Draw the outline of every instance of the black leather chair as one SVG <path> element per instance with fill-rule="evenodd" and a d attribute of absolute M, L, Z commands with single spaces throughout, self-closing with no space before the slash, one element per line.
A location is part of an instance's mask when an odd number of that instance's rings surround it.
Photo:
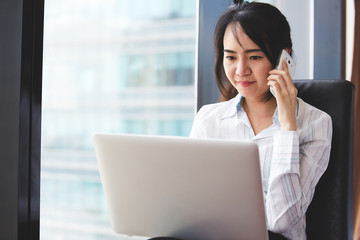
<path fill-rule="evenodd" d="M 321 239 L 334 240 L 353 240 L 353 123 L 353 114 L 354 84 L 345 80 L 295 80 L 294 83 L 298 90 L 298 96 L 306 102 L 326 112 L 332 117 L 333 125 L 333 131 L 332 146 L 329 164 L 327 170 L 321 178 L 315 190 L 314 198 L 307 211 L 307 228 L 306 228 L 308 240 L 317 240 Z"/>

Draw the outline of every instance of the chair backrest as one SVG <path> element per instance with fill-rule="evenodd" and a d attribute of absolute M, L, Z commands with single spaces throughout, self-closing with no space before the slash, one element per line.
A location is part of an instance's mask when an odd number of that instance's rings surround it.
<path fill-rule="evenodd" d="M 315 190 L 314 198 L 307 211 L 307 225 L 306 232 L 309 240 L 316 239 L 338 240 L 339 239 L 347 240 L 353 239 L 353 123 L 353 114 L 354 84 L 345 80 L 295 80 L 294 83 L 298 90 L 298 96 L 306 102 L 326 112 L 331 116 L 333 123 L 333 132 L 331 153 L 328 167 L 324 174 L 321 178 Z"/>

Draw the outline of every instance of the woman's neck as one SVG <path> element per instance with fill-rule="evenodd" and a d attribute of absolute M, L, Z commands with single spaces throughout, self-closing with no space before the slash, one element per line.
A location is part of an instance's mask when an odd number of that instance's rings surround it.
<path fill-rule="evenodd" d="M 276 100 L 274 97 L 267 101 L 261 100 L 248 99 L 244 98 L 242 100 L 242 106 L 245 111 L 245 112 L 254 114 L 260 116 L 266 116 L 270 115 L 272 116 L 277 106 L 276 101 Z"/>
<path fill-rule="evenodd" d="M 243 98 L 241 103 L 243 108 L 246 113 L 251 124 L 255 135 L 256 135 L 266 128 L 272 125 L 272 118 L 275 110 L 277 106 L 276 101 L 274 97 L 269 100 L 265 101 L 260 101 L 251 99 L 247 99 Z"/>

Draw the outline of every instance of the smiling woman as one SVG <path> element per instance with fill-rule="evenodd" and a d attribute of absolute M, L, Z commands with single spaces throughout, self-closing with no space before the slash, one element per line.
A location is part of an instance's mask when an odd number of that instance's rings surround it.
<path fill-rule="evenodd" d="M 212 138 L 246 140 L 256 142 L 259 148 L 263 185 L 264 198 L 269 236 L 273 237 L 273 232 L 280 234 L 283 238 L 294 239 L 306 239 L 306 211 L 311 202 L 315 187 L 321 176 L 325 171 L 329 160 L 332 131 L 332 122 L 329 115 L 297 98 L 297 93 L 285 61 L 282 70 L 274 69 L 278 58 L 284 48 L 291 53 L 292 43 L 290 36 L 290 28 L 286 19 L 279 10 L 268 4 L 253 2 L 236 1 L 220 18 L 215 29 L 215 40 L 214 44 L 216 57 L 215 66 L 215 77 L 221 93 L 225 101 L 203 106 L 196 115 L 190 137 L 199 138 Z M 275 98 L 270 92 L 270 85 L 275 89 Z"/>
<path fill-rule="evenodd" d="M 272 69 L 272 65 L 264 53 L 257 44 L 256 44 L 247 36 L 242 28 L 239 24 L 231 23 L 226 29 L 223 42 L 224 48 L 224 58 L 223 62 L 225 73 L 230 82 L 233 86 L 240 94 L 248 99 L 259 98 L 260 101 L 264 99 L 269 99 L 269 94 L 267 82 L 268 72 Z M 236 27 L 236 31 L 232 30 Z"/>

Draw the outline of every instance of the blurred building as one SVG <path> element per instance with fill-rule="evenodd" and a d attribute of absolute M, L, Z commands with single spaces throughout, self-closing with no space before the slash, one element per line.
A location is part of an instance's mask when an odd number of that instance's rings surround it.
<path fill-rule="evenodd" d="M 41 199 L 41 240 L 83 240 L 121 239 L 111 232 L 93 147 L 92 135 L 96 132 L 131 133 L 188 136 L 194 115 L 195 100 L 194 77 L 196 25 L 196 0 L 140 0 L 136 1 L 124 0 L 75 0 L 48 0 L 45 5 L 43 92 Z"/>

